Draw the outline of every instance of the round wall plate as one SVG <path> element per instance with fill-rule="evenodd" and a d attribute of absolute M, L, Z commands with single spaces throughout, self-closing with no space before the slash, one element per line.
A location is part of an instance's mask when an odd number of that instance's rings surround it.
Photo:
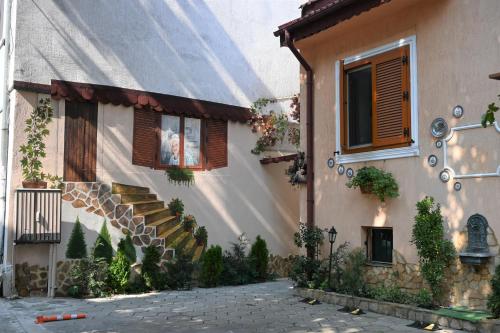
<path fill-rule="evenodd" d="M 327 161 L 327 164 L 329 168 L 333 168 L 335 165 L 335 160 L 333 158 L 329 158 Z"/>
<path fill-rule="evenodd" d="M 454 186 L 455 191 L 460 191 L 462 187 L 462 184 L 460 182 L 456 182 L 455 181 Z"/>
<path fill-rule="evenodd" d="M 428 162 L 429 166 L 434 167 L 436 166 L 438 162 L 438 158 L 434 155 L 430 155 L 428 158 Z"/>
<path fill-rule="evenodd" d="M 437 140 L 435 143 L 435 147 L 439 149 L 442 148 L 443 144 L 443 141 L 441 140 Z"/>
<path fill-rule="evenodd" d="M 455 118 L 461 118 L 463 116 L 464 110 L 462 106 L 458 105 L 453 108 L 452 113 Z"/>
<path fill-rule="evenodd" d="M 443 118 L 438 118 L 434 119 L 431 125 L 431 134 L 436 138 L 441 138 L 446 135 L 446 134 L 448 130 L 448 126 L 446 122 Z"/>
<path fill-rule="evenodd" d="M 346 171 L 346 175 L 348 178 L 352 178 L 354 175 L 354 170 L 352 168 L 348 168 Z"/>
<path fill-rule="evenodd" d="M 445 183 L 449 181 L 451 177 L 449 171 L 445 169 L 446 170 L 442 170 L 439 175 L 440 180 Z"/>
<path fill-rule="evenodd" d="M 343 175 L 345 171 L 345 167 L 343 165 L 339 165 L 337 169 L 339 175 Z"/>

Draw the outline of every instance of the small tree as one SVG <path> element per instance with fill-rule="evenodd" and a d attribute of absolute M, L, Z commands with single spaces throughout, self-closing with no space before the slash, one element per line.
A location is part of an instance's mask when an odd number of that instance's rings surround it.
<path fill-rule="evenodd" d="M 113 259 L 109 267 L 108 273 L 108 277 L 107 281 L 109 286 L 114 293 L 124 293 L 127 287 L 130 274 L 130 263 L 125 254 L 122 250 L 118 250 L 116 255 Z"/>
<path fill-rule="evenodd" d="M 129 233 L 128 233 L 125 238 L 120 240 L 118 244 L 118 251 L 122 251 L 123 253 L 131 264 L 135 263 L 137 259 L 136 256 L 136 251 L 131 237 Z"/>
<path fill-rule="evenodd" d="M 111 243 L 111 237 L 109 233 L 107 228 L 106 221 L 104 221 L 103 225 L 97 238 L 94 247 L 93 254 L 96 259 L 101 258 L 105 260 L 108 264 L 111 263 L 113 256 L 113 251 Z"/>
<path fill-rule="evenodd" d="M 144 253 L 144 257 L 142 262 L 142 266 L 141 273 L 145 283 L 148 288 L 153 289 L 159 290 L 164 289 L 164 283 L 163 283 L 159 265 L 161 258 L 161 254 L 155 246 L 150 245 L 146 249 Z"/>
<path fill-rule="evenodd" d="M 495 270 L 495 273 L 491 281 L 491 286 L 492 292 L 488 298 L 488 302 L 487 305 L 488 309 L 492 312 L 493 316 L 496 318 L 500 317 L 500 265 L 498 265 Z"/>
<path fill-rule="evenodd" d="M 223 269 L 222 260 L 222 248 L 218 245 L 213 245 L 204 253 L 202 260 L 202 264 L 200 276 L 200 281 L 204 287 L 215 287 L 218 285 L 220 276 Z"/>
<path fill-rule="evenodd" d="M 426 280 L 430 287 L 434 302 L 436 303 L 442 294 L 442 286 L 445 268 L 451 263 L 456 254 L 455 249 L 451 241 L 444 239 L 443 217 L 442 217 L 439 204 L 435 205 L 433 197 L 427 197 L 416 204 L 418 213 L 415 217 L 415 223 L 413 227 L 411 243 L 415 244 L 419 256 L 419 260 L 423 277 Z"/>
<path fill-rule="evenodd" d="M 253 269 L 256 275 L 256 278 L 261 281 L 265 281 L 268 276 L 268 268 L 269 252 L 265 240 L 258 235 L 254 243 L 251 248 L 249 256 L 250 262 Z"/>
<path fill-rule="evenodd" d="M 74 226 L 67 246 L 66 253 L 66 257 L 70 259 L 79 259 L 87 257 L 87 249 L 84 234 L 78 216 Z"/>
<path fill-rule="evenodd" d="M 187 254 L 180 248 L 175 251 L 176 254 L 174 259 L 166 263 L 166 267 L 167 271 L 166 278 L 168 287 L 174 290 L 190 290 L 192 287 L 192 274 L 194 270 L 194 265 L 191 260 L 191 256 Z"/>

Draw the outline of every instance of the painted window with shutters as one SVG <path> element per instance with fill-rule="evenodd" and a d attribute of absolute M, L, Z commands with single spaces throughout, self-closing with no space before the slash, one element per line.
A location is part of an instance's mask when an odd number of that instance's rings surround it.
<path fill-rule="evenodd" d="M 147 166 L 156 169 L 166 169 L 170 167 L 179 167 L 200 170 L 228 167 L 227 148 L 227 120 L 202 119 L 176 115 L 166 114 L 148 109 L 134 109 L 134 128 L 132 162 L 137 165 Z"/>
<path fill-rule="evenodd" d="M 337 61 L 336 66 L 336 93 L 337 107 L 336 146 L 338 154 L 336 158 L 338 163 L 349 163 L 372 160 L 414 156 L 418 156 L 418 127 L 416 69 L 416 40 L 414 36 L 353 56 Z"/>
<path fill-rule="evenodd" d="M 407 45 L 393 50 L 386 52 L 345 65 L 341 62 L 342 80 L 342 106 L 341 125 L 343 133 L 341 137 L 342 154 L 407 146 L 411 144 L 411 121 L 409 66 L 409 49 Z"/>

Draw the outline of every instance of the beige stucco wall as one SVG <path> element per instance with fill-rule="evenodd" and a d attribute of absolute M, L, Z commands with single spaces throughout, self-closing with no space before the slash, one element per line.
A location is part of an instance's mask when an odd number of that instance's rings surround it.
<path fill-rule="evenodd" d="M 259 163 L 260 156 L 256 156 L 250 153 L 257 138 L 246 124 L 229 122 L 228 131 L 228 143 L 229 156 L 228 167 L 209 171 L 195 172 L 195 184 L 189 187 L 172 185 L 163 171 L 151 169 L 131 164 L 133 124 L 133 107 L 128 107 L 98 104 L 97 162 L 97 181 L 110 184 L 114 182 L 149 187 L 152 193 L 156 193 L 159 199 L 167 203 L 176 196 L 184 201 L 186 213 L 195 215 L 199 225 L 206 226 L 209 236 L 209 244 L 219 244 L 227 249 L 244 231 L 252 242 L 260 234 L 267 242 L 271 253 L 285 256 L 295 251 L 292 238 L 298 222 L 299 212 L 299 191 L 292 188 L 284 172 L 287 163 L 274 164 L 263 166 Z M 47 140 L 47 157 L 44 161 L 44 171 L 62 176 L 64 163 L 64 113 L 65 101 L 53 101 L 54 111 L 54 120 L 49 126 L 50 134 Z M 78 209 L 63 201 L 62 212 L 62 242 L 57 247 L 57 258 L 63 260 L 68 238 L 78 215 L 86 233 L 87 246 L 89 251 L 95 241 L 102 222 L 102 217 L 86 212 L 84 208 Z M 18 147 L 26 139 L 22 130 L 26 118 L 41 96 L 34 93 L 17 91 L 15 107 L 14 146 Z M 44 265 L 48 265 L 48 245 L 20 245 L 15 248 L 14 262 Z M 15 189 L 21 186 L 22 177 L 20 165 L 20 155 L 16 148 L 12 156 L 12 190 L 10 194 L 9 227 L 11 240 L 15 221 L 14 217 Z M 108 224 L 114 245 L 123 236 L 119 230 Z"/>
<path fill-rule="evenodd" d="M 410 241 L 416 202 L 427 195 L 432 196 L 441 204 L 449 235 L 459 245 L 459 233 L 465 226 L 468 217 L 476 212 L 484 215 L 495 233 L 500 235 L 500 221 L 498 210 L 500 195 L 500 177 L 461 179 L 462 191 L 456 192 L 453 188 L 454 180 L 444 185 L 438 178 L 443 166 L 443 150 L 435 148 L 429 128 L 433 118 L 443 117 L 450 127 L 478 123 L 486 105 L 495 100 L 500 92 L 500 82 L 488 79 L 488 75 L 500 71 L 500 2 L 496 1 L 392 1 L 297 43 L 299 48 L 314 70 L 315 153 L 315 175 L 316 223 L 321 227 L 335 226 L 339 232 L 337 244 L 348 241 L 354 246 L 363 246 L 362 226 L 388 226 L 394 228 L 394 247 L 410 262 L 417 262 L 416 251 Z M 335 61 L 411 36 L 416 35 L 418 91 L 419 156 L 361 163 L 345 164 L 346 169 L 350 167 L 355 170 L 366 165 L 372 165 L 392 172 L 400 187 L 400 197 L 381 204 L 377 199 L 346 187 L 347 177 L 338 175 L 336 168 L 328 169 L 326 162 L 336 149 L 335 132 L 336 111 L 335 102 Z M 500 134 L 490 128 L 462 132 L 451 142 L 449 155 L 452 165 L 462 171 L 476 170 L 494 172 L 500 163 Z M 463 105 L 465 112 L 463 118 L 456 120 L 450 112 L 456 104 Z M 439 158 L 438 166 L 430 168 L 426 160 L 431 153 Z M 305 193 L 301 193 L 301 217 L 305 220 Z M 304 106 L 305 87 L 302 82 L 301 89 Z"/>

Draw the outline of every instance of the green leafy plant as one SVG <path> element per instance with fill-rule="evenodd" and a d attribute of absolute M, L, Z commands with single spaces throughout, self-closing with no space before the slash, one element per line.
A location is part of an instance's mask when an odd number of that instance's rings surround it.
<path fill-rule="evenodd" d="M 307 169 L 306 161 L 304 152 L 298 152 L 293 162 L 286 170 L 286 175 L 289 176 L 289 182 L 294 186 L 306 183 Z"/>
<path fill-rule="evenodd" d="M 25 122 L 26 126 L 24 131 L 27 135 L 27 139 L 26 143 L 20 146 L 18 150 L 22 153 L 21 162 L 22 172 L 24 180 L 34 182 L 39 182 L 43 181 L 42 174 L 42 159 L 46 157 L 44 138 L 49 135 L 49 131 L 46 126 L 52 121 L 53 111 L 49 98 L 44 99 L 40 99 L 39 105 L 31 112 L 30 116 Z"/>
<path fill-rule="evenodd" d="M 160 253 L 156 247 L 151 245 L 145 249 L 144 256 L 142 263 L 142 267 L 141 274 L 147 287 L 150 289 L 161 290 L 165 288 L 166 281 L 162 275 L 159 264 L 160 264 L 161 257 Z"/>
<path fill-rule="evenodd" d="M 204 254 L 202 258 L 201 263 L 200 282 L 202 286 L 207 287 L 216 287 L 219 283 L 220 276 L 222 272 L 223 267 L 222 260 L 222 250 L 220 246 L 216 245 L 217 246 L 212 245 Z"/>
<path fill-rule="evenodd" d="M 403 291 L 399 288 L 395 286 L 391 286 L 389 287 L 380 287 L 374 288 L 369 290 L 367 296 L 376 300 L 389 302 L 401 304 L 414 304 L 414 297 L 411 295 Z"/>
<path fill-rule="evenodd" d="M 301 248 L 305 247 L 308 253 L 308 255 L 313 254 L 317 256 L 319 247 L 323 242 L 324 237 L 323 230 L 315 226 L 313 227 L 309 227 L 303 223 L 299 223 L 299 231 L 294 234 L 294 241 L 297 247 Z"/>
<path fill-rule="evenodd" d="M 170 213 L 179 217 L 183 215 L 184 211 L 184 205 L 182 201 L 178 198 L 174 198 L 169 202 L 168 207 Z"/>
<path fill-rule="evenodd" d="M 107 228 L 107 224 L 105 220 L 102 226 L 99 234 L 94 245 L 93 254 L 94 258 L 101 258 L 105 260 L 108 264 L 111 263 L 113 256 L 113 249 L 111 243 L 111 237 Z"/>
<path fill-rule="evenodd" d="M 191 260 L 191 257 L 185 253 L 181 248 L 175 250 L 176 255 L 174 259 L 166 263 L 166 283 L 170 289 L 179 290 L 190 290 L 192 287 L 192 276 L 194 269 L 194 265 Z"/>
<path fill-rule="evenodd" d="M 137 259 L 136 256 L 136 251 L 131 237 L 128 233 L 125 238 L 120 240 L 118 244 L 118 250 L 116 251 L 121 251 L 125 255 L 127 259 L 131 264 L 135 263 Z"/>
<path fill-rule="evenodd" d="M 399 196 L 399 190 L 398 185 L 392 174 L 372 166 L 368 167 L 363 167 L 356 171 L 356 175 L 345 185 L 350 188 L 355 188 L 359 187 L 363 193 L 372 193 L 378 197 L 383 203 L 386 198 L 394 198 Z"/>
<path fill-rule="evenodd" d="M 248 241 L 244 233 L 238 237 L 238 242 L 232 242 L 229 250 L 224 251 L 222 259 L 222 267 L 223 267 L 220 278 L 220 283 L 224 285 L 241 285 L 250 283 L 254 281 L 255 274 L 252 270 L 249 259 L 246 255 L 246 250 L 248 245 Z"/>
<path fill-rule="evenodd" d="M 364 270 L 364 266 L 366 262 L 365 250 L 362 248 L 355 248 L 347 254 L 347 257 L 344 264 L 344 268 L 341 281 L 341 286 L 340 288 L 342 292 L 349 294 L 353 296 L 363 296 L 366 292 L 366 288 L 363 276 Z"/>
<path fill-rule="evenodd" d="M 320 272 L 321 261 L 314 258 L 310 258 L 306 256 L 296 256 L 293 261 L 291 270 L 289 276 L 295 283 L 296 286 L 299 287 L 317 288 L 323 279 L 319 278 Z"/>
<path fill-rule="evenodd" d="M 493 102 L 489 104 L 487 109 L 485 113 L 483 114 L 481 118 L 481 122 L 482 126 L 486 128 L 488 124 L 492 125 L 495 121 L 495 114 L 500 108 Z M 498 95 L 498 96 L 500 100 L 500 95 Z"/>
<path fill-rule="evenodd" d="M 417 210 L 417 214 L 415 217 L 415 222 L 413 227 L 411 243 L 416 246 L 423 278 L 426 280 L 430 287 L 434 302 L 437 302 L 442 293 L 442 286 L 446 267 L 452 262 L 456 255 L 455 249 L 451 241 L 444 239 L 443 217 L 442 217 L 439 204 L 435 205 L 433 197 L 427 197 L 416 204 Z"/>
<path fill-rule="evenodd" d="M 49 188 L 52 189 L 61 189 L 61 191 L 64 187 L 64 185 L 63 178 L 61 177 L 56 175 L 46 174 L 42 173 L 41 176 L 43 180 L 47 180 L 49 183 Z"/>
<path fill-rule="evenodd" d="M 67 246 L 66 253 L 66 257 L 70 259 L 79 259 L 87 257 L 87 248 L 84 233 L 80 222 L 78 216 L 76 220 Z"/>
<path fill-rule="evenodd" d="M 268 277 L 269 250 L 267 249 L 267 245 L 264 239 L 262 239 L 259 234 L 255 241 L 252 245 L 250 250 L 249 257 L 250 263 L 252 268 L 255 273 L 257 280 L 261 281 L 265 281 Z"/>
<path fill-rule="evenodd" d="M 110 295 L 110 289 L 107 284 L 108 269 L 108 265 L 105 260 L 91 256 L 88 258 L 80 260 L 75 264 L 70 271 L 70 277 L 73 282 L 73 286 L 71 286 L 71 291 L 73 295 L 77 296 L 90 295 L 94 297 L 104 297 Z"/>
<path fill-rule="evenodd" d="M 169 167 L 166 171 L 166 173 L 168 177 L 169 182 L 173 183 L 177 185 L 185 185 L 189 187 L 190 185 L 194 184 L 195 180 L 193 171 L 191 169 L 176 167 Z"/>
<path fill-rule="evenodd" d="M 491 312 L 493 316 L 493 317 L 498 318 L 500 317 L 500 265 L 498 265 L 495 269 L 495 274 L 494 274 L 490 284 L 491 284 L 492 293 L 490 294 L 488 298 L 487 307 Z"/>
<path fill-rule="evenodd" d="M 203 226 L 201 226 L 197 228 L 194 234 L 194 236 L 198 245 L 202 245 L 202 244 L 206 245 L 207 244 L 208 234 L 206 228 Z"/>
<path fill-rule="evenodd" d="M 125 254 L 122 250 L 118 250 L 116 255 L 109 266 L 108 275 L 107 281 L 110 288 L 114 293 L 123 293 L 127 289 L 130 273 L 130 263 Z"/>
<path fill-rule="evenodd" d="M 349 242 L 345 242 L 338 246 L 336 250 L 332 252 L 331 259 L 332 264 L 331 277 L 331 281 L 332 285 L 329 285 L 328 288 L 337 291 L 341 288 L 341 283 L 345 265 L 349 251 Z"/>
<path fill-rule="evenodd" d="M 192 215 L 185 215 L 183 219 L 183 220 L 182 224 L 185 231 L 192 231 L 196 225 L 196 220 L 194 216 Z"/>
<path fill-rule="evenodd" d="M 413 301 L 416 305 L 420 307 L 429 309 L 433 308 L 432 295 L 432 294 L 429 290 L 425 289 L 420 289 L 418 293 L 414 296 L 414 301 Z"/>

